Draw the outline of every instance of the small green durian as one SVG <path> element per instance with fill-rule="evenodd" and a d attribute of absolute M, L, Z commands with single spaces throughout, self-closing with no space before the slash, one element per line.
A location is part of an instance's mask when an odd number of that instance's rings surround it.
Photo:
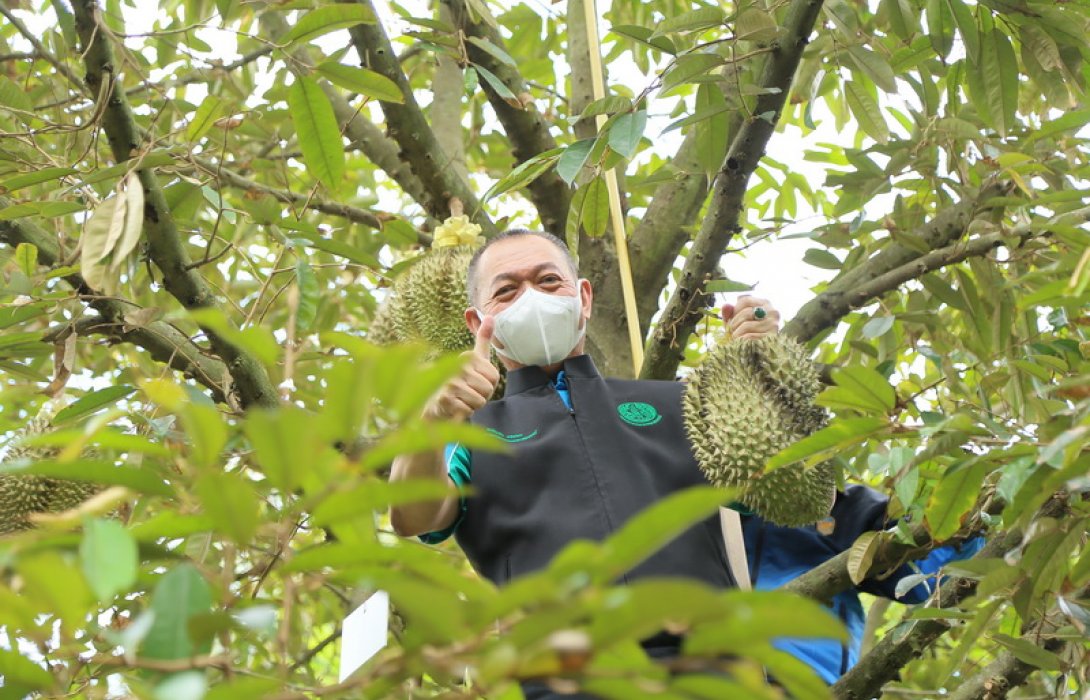
<path fill-rule="evenodd" d="M 802 346 L 788 337 L 776 335 L 758 339 L 746 339 L 723 343 L 712 350 L 689 379 L 683 399 L 684 423 L 694 454 L 703 472 L 713 484 L 740 489 L 739 500 L 769 521 L 786 526 L 798 526 L 814 522 L 827 514 L 835 491 L 836 471 L 830 463 L 808 468 L 796 463 L 767 473 L 763 470 L 769 458 L 788 446 L 825 426 L 827 418 L 824 410 L 813 403 L 821 387 L 818 373 Z"/>

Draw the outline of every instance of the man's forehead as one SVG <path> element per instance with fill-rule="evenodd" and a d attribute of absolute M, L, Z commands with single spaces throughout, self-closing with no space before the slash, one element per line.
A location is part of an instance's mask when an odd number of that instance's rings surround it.
<path fill-rule="evenodd" d="M 548 267 L 563 271 L 567 269 L 561 252 L 549 241 L 537 236 L 528 235 L 502 240 L 487 249 L 481 262 L 487 273 L 487 277 L 492 279 L 523 270 Z"/>

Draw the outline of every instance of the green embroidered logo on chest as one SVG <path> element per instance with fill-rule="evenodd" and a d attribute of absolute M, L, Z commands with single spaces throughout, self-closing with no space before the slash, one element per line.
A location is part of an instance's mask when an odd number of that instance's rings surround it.
<path fill-rule="evenodd" d="M 618 406 L 618 414 L 622 420 L 632 425 L 640 427 L 649 426 L 656 424 L 660 421 L 662 417 L 654 406 L 643 402 L 626 402 Z"/>
<path fill-rule="evenodd" d="M 538 428 L 529 434 L 517 433 L 508 435 L 492 428 L 486 428 L 486 432 L 491 434 L 508 443 L 516 443 L 525 441 L 533 438 L 538 435 Z"/>

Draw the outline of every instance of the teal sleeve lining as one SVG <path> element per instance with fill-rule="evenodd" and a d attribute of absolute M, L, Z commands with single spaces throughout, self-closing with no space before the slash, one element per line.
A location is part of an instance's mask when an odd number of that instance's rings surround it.
<path fill-rule="evenodd" d="M 459 443 L 447 444 L 444 451 L 447 467 L 448 476 L 457 487 L 462 488 L 471 485 L 471 454 L 468 449 Z M 458 516 L 453 524 L 444 530 L 427 533 L 419 536 L 420 540 L 427 544 L 437 544 L 443 542 L 453 534 L 464 518 L 467 510 L 466 498 L 463 494 L 460 499 Z"/>

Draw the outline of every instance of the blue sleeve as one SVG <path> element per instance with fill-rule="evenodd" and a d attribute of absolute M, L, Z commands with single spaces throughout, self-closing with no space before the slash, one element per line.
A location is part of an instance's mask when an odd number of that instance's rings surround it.
<path fill-rule="evenodd" d="M 447 444 L 444 450 L 444 457 L 446 462 L 448 476 L 457 487 L 462 488 L 471 484 L 472 466 L 471 454 L 467 448 L 458 443 Z M 438 544 L 449 538 L 455 531 L 465 516 L 467 508 L 466 499 L 464 495 L 460 497 L 459 514 L 454 523 L 449 527 L 443 530 L 420 535 L 418 539 L 427 544 Z"/>
<path fill-rule="evenodd" d="M 933 578 L 918 584 L 898 598 L 896 596 L 896 584 L 906 576 L 917 574 L 934 574 L 948 563 L 969 558 L 976 554 L 985 544 L 984 538 L 977 536 L 956 546 L 948 545 L 936 548 L 923 558 L 901 567 L 889 578 L 875 586 L 875 593 L 903 603 L 913 604 L 925 601 L 931 594 L 935 586 L 942 582 Z"/>

